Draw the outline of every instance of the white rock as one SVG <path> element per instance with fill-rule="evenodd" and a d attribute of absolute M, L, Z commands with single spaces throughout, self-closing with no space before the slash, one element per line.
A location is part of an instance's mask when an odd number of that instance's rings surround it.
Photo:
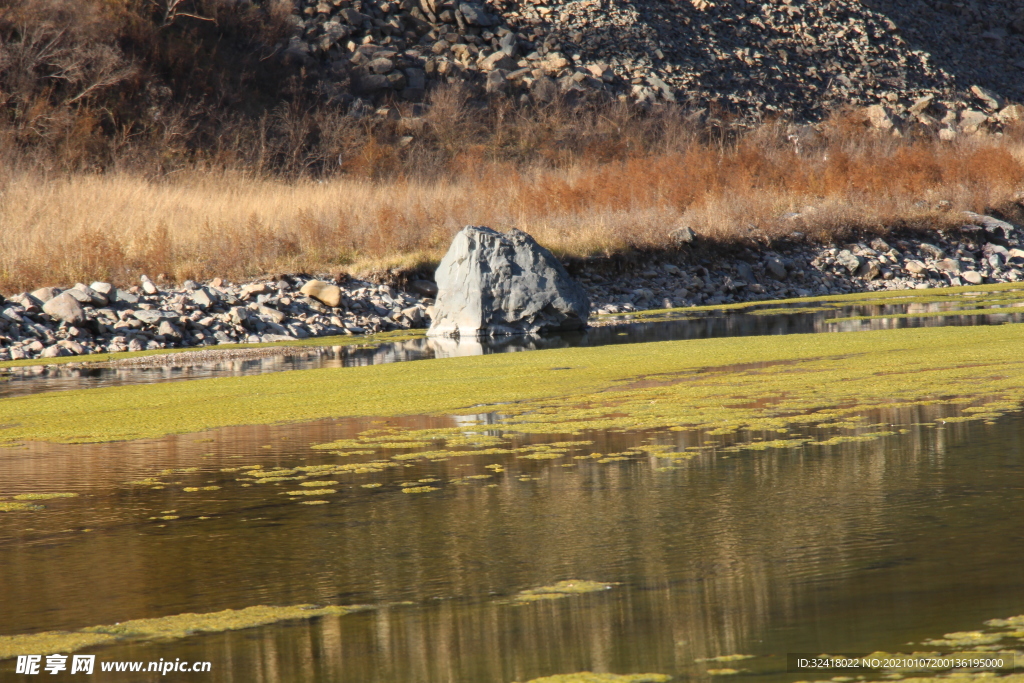
<path fill-rule="evenodd" d="M 555 257 L 524 232 L 513 230 L 504 235 L 486 227 L 468 226 L 456 235 L 450 248 L 438 267 L 435 278 L 439 289 L 429 336 L 491 336 L 574 330 L 585 328 L 590 308 L 589 300 L 584 289 L 572 279 Z"/>

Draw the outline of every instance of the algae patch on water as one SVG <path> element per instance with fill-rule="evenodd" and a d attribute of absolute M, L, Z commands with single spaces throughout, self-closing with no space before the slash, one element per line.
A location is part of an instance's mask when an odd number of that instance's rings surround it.
<path fill-rule="evenodd" d="M 56 493 L 37 493 L 21 494 L 13 496 L 13 500 L 22 501 L 47 500 L 53 499 L 78 497 L 78 493 L 66 492 L 58 492 Z"/>
<path fill-rule="evenodd" d="M 717 429 L 723 434 L 752 430 L 785 432 L 801 425 L 842 424 L 867 410 L 946 402 L 976 401 L 983 410 L 957 419 L 986 420 L 1019 407 L 1024 391 L 1024 361 L 1018 351 L 1024 340 L 1024 324 L 1002 326 L 922 328 L 841 334 L 727 338 L 546 350 L 527 353 L 439 359 L 412 363 L 283 372 L 272 374 L 34 394 L 0 400 L 6 424 L 0 430 L 0 443 L 34 440 L 78 442 L 132 439 L 229 426 L 348 416 L 499 413 L 501 429 L 537 434 L 579 434 L 587 430 L 670 429 Z M 387 431 L 321 446 L 341 455 L 357 451 L 393 449 L 404 459 L 442 460 L 486 449 L 507 452 L 503 438 L 485 434 L 460 435 L 442 430 Z M 558 449 L 535 448 L 521 455 L 557 459 Z M 777 440 L 778 447 L 788 447 L 793 436 Z M 569 369 L 551 374 L 553 365 Z"/>
<path fill-rule="evenodd" d="M 741 654 L 733 654 L 729 655 L 722 655 L 713 657 L 695 659 L 696 662 L 727 662 L 740 661 L 753 658 L 755 657 L 755 655 Z"/>
<path fill-rule="evenodd" d="M 563 580 L 551 585 L 524 590 L 516 594 L 511 600 L 512 604 L 528 603 L 543 600 L 560 599 L 574 595 L 610 590 L 615 584 L 582 580 Z"/>
<path fill-rule="evenodd" d="M 0 512 L 8 512 L 31 511 L 43 509 L 44 507 L 22 502 L 13 502 L 0 500 Z"/>
<path fill-rule="evenodd" d="M 146 641 L 178 639 L 202 633 L 214 633 L 251 628 L 291 620 L 343 615 L 368 609 L 370 606 L 330 606 L 298 605 L 278 607 L 260 605 L 237 610 L 230 609 L 211 613 L 187 613 L 156 618 L 131 620 L 116 624 L 90 627 L 71 632 L 48 632 L 33 634 L 0 636 L 0 659 L 12 658 L 18 655 L 46 652 L 68 653 L 86 648 L 126 641 Z"/>
<path fill-rule="evenodd" d="M 670 675 L 646 673 L 640 674 L 622 674 L 604 673 L 578 672 L 567 674 L 561 674 L 532 679 L 526 683 L 664 683 L 673 679 Z"/>

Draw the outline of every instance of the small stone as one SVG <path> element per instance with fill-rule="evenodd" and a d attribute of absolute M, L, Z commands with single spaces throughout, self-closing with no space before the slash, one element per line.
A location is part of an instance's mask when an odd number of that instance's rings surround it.
<path fill-rule="evenodd" d="M 459 9 L 466 21 L 471 25 L 485 27 L 491 26 L 496 23 L 494 18 L 484 10 L 482 6 L 476 3 L 470 3 L 464 2 L 459 4 Z"/>
<path fill-rule="evenodd" d="M 228 314 L 230 322 L 235 325 L 246 325 L 249 321 L 249 316 L 248 311 L 245 307 L 237 306 L 231 308 Z"/>
<path fill-rule="evenodd" d="M 339 16 L 341 17 L 349 24 L 356 27 L 361 26 L 363 22 L 369 19 L 368 15 L 363 14 L 352 8 L 344 8 L 339 12 Z"/>
<path fill-rule="evenodd" d="M 114 301 L 129 304 L 137 304 L 139 301 L 139 297 L 132 293 L 117 288 L 114 292 Z"/>
<path fill-rule="evenodd" d="M 1009 222 L 1000 220 L 991 216 L 983 215 L 968 211 L 964 211 L 962 215 L 973 224 L 983 228 L 990 233 L 998 235 L 1005 239 L 1009 239 L 1015 231 L 1015 226 Z"/>
<path fill-rule="evenodd" d="M 83 291 L 78 289 L 73 288 L 65 291 L 66 294 L 76 299 L 80 304 L 91 306 L 93 305 L 93 298 Z"/>
<path fill-rule="evenodd" d="M 114 291 L 114 287 L 110 283 L 97 281 L 90 284 L 89 288 L 108 298 L 109 300 Z"/>
<path fill-rule="evenodd" d="M 1004 103 L 1003 99 L 995 93 L 978 85 L 975 85 L 970 88 L 972 94 L 983 104 L 986 109 L 994 111 L 1002 108 Z"/>
<path fill-rule="evenodd" d="M 873 128 L 883 131 L 888 131 L 894 129 L 895 123 L 888 109 L 882 105 L 878 104 L 867 107 L 863 110 L 865 119 Z"/>
<path fill-rule="evenodd" d="M 163 319 L 164 315 L 159 311 L 147 310 L 143 310 L 135 310 L 133 314 L 136 319 L 150 325 L 154 325 L 159 323 Z"/>
<path fill-rule="evenodd" d="M 181 339 L 182 336 L 180 330 L 172 323 L 164 318 L 160 323 L 156 332 L 166 338 L 169 337 L 175 339 Z"/>
<path fill-rule="evenodd" d="M 367 66 L 374 74 L 385 74 L 392 71 L 394 68 L 394 63 L 392 60 L 384 58 L 378 58 L 370 61 Z"/>
<path fill-rule="evenodd" d="M 206 308 L 212 306 L 217 300 L 206 287 L 201 287 L 192 292 L 191 296 L 196 305 L 202 308 Z"/>
<path fill-rule="evenodd" d="M 748 283 L 755 283 L 757 279 L 752 267 L 747 263 L 743 261 L 739 261 L 736 266 L 737 274 L 740 279 Z"/>
<path fill-rule="evenodd" d="M 851 275 L 856 273 L 860 268 L 863 262 L 863 258 L 854 254 L 849 250 L 843 249 L 836 255 L 835 259 L 837 263 L 845 268 Z"/>
<path fill-rule="evenodd" d="M 80 291 L 87 295 L 90 299 L 93 306 L 105 306 L 110 302 L 106 292 L 102 293 L 83 283 L 76 283 L 73 289 Z"/>
<path fill-rule="evenodd" d="M 158 291 L 155 285 L 148 276 L 142 275 L 140 278 L 141 285 L 144 292 L 148 295 L 155 295 Z"/>
<path fill-rule="evenodd" d="M 550 78 L 543 76 L 534 81 L 530 87 L 531 96 L 538 102 L 549 103 L 555 100 L 558 95 L 558 86 L 556 82 Z"/>
<path fill-rule="evenodd" d="M 958 260 L 946 258 L 936 261 L 935 268 L 941 271 L 953 274 L 959 274 L 961 269 Z"/>
<path fill-rule="evenodd" d="M 1016 104 L 1012 104 L 1002 109 L 997 115 L 998 120 L 1004 125 L 1024 121 L 1024 105 Z"/>
<path fill-rule="evenodd" d="M 47 301 L 43 307 L 43 311 L 54 318 L 73 325 L 81 324 L 86 321 L 86 315 L 79 302 L 71 295 L 66 292 Z"/>
<path fill-rule="evenodd" d="M 508 71 L 515 70 L 517 65 L 515 60 L 504 51 L 499 51 L 492 54 L 483 60 L 480 65 L 483 70 L 488 71 L 492 71 L 499 69 Z"/>
<path fill-rule="evenodd" d="M 926 242 L 922 242 L 918 247 L 919 251 L 927 257 L 937 260 L 945 258 L 945 253 L 943 250 L 936 246 Z"/>
<path fill-rule="evenodd" d="M 787 271 L 785 266 L 777 257 L 770 257 L 765 260 L 765 268 L 772 276 L 779 280 L 784 280 L 787 276 Z"/>
<path fill-rule="evenodd" d="M 31 296 L 38 300 L 42 304 L 46 303 L 62 292 L 59 288 L 49 287 L 42 287 L 30 293 Z"/>
<path fill-rule="evenodd" d="M 507 71 L 502 68 L 494 70 L 487 74 L 485 84 L 485 89 L 487 93 L 498 93 L 507 91 L 509 86 L 507 79 Z"/>
<path fill-rule="evenodd" d="M 391 84 L 386 75 L 378 74 L 369 74 L 359 78 L 359 84 L 364 91 L 373 92 L 390 88 Z"/>
<path fill-rule="evenodd" d="M 319 280 L 310 280 L 304 284 L 299 292 L 332 307 L 337 307 L 341 305 L 342 290 L 335 285 Z"/>
<path fill-rule="evenodd" d="M 904 265 L 905 269 L 909 272 L 913 274 L 918 274 L 923 272 L 927 269 L 924 263 L 918 260 L 908 260 Z"/>
<path fill-rule="evenodd" d="M 933 101 L 935 96 L 932 94 L 927 94 L 914 102 L 908 110 L 909 113 L 913 115 L 917 115 L 922 113 L 930 106 Z"/>
<path fill-rule="evenodd" d="M 969 109 L 962 112 L 960 116 L 960 128 L 963 132 L 968 134 L 976 132 L 987 122 L 988 116 L 985 112 Z"/>
<path fill-rule="evenodd" d="M 980 273 L 976 271 L 966 271 L 961 274 L 962 279 L 970 284 L 975 285 L 983 284 L 982 283 L 984 279 Z"/>
<path fill-rule="evenodd" d="M 420 308 L 416 306 L 412 306 L 401 310 L 401 314 L 414 323 L 419 323 L 422 319 L 422 312 Z"/>
<path fill-rule="evenodd" d="M 243 286 L 240 295 L 242 299 L 247 299 L 252 298 L 260 294 L 270 293 L 271 289 L 266 283 L 256 283 Z"/>
<path fill-rule="evenodd" d="M 857 276 L 869 281 L 876 279 L 880 274 L 880 268 L 878 263 L 872 259 L 866 259 L 856 271 Z"/>
<path fill-rule="evenodd" d="M 58 341 L 57 345 L 69 352 L 72 355 L 83 355 L 85 352 L 85 348 L 79 342 L 69 339 L 68 339 Z"/>
<path fill-rule="evenodd" d="M 54 345 L 45 348 L 40 352 L 39 357 L 42 358 L 54 358 L 71 354 L 65 349 L 58 345 Z"/>
<path fill-rule="evenodd" d="M 669 238 L 677 247 L 685 244 L 691 244 L 696 240 L 697 236 L 695 232 L 688 226 L 680 226 L 669 232 Z"/>
<path fill-rule="evenodd" d="M 279 324 L 287 318 L 286 314 L 274 308 L 263 306 L 257 306 L 256 310 L 259 315 L 268 318 L 274 323 Z"/>
<path fill-rule="evenodd" d="M 890 251 L 891 247 L 885 240 L 879 237 L 874 239 L 870 243 L 870 247 L 876 251 L 880 253 L 884 253 Z"/>

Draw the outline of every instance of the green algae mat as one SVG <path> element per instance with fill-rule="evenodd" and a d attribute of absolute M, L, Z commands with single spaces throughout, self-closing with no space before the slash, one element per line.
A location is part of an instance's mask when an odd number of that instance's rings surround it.
<path fill-rule="evenodd" d="M 585 429 L 709 428 L 727 431 L 762 429 L 783 433 L 795 424 L 847 425 L 853 417 L 873 408 L 944 402 L 964 405 L 962 419 L 989 419 L 1018 408 L 1024 395 L 1024 324 L 982 327 L 943 327 L 823 335 L 818 334 L 678 341 L 453 358 L 364 367 L 321 369 L 270 374 L 37 394 L 0 400 L 0 444 L 28 441 L 91 442 L 147 438 L 238 425 L 304 421 L 335 417 L 499 413 L 509 428 L 526 432 L 579 432 Z"/>
<path fill-rule="evenodd" d="M 154 618 L 130 620 L 116 624 L 90 627 L 71 632 L 55 631 L 30 634 L 0 636 L 0 660 L 34 652 L 56 652 L 69 653 L 83 649 L 123 642 L 170 640 L 196 635 L 254 628 L 284 621 L 343 615 L 371 608 L 367 606 L 335 606 L 297 605 L 280 607 L 259 605 L 241 609 L 199 614 L 190 613 Z"/>

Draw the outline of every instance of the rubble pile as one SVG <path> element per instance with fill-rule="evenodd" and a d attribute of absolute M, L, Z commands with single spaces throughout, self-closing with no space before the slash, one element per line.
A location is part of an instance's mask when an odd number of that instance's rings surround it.
<path fill-rule="evenodd" d="M 649 105 L 677 101 L 696 109 L 725 110 L 754 120 L 773 115 L 812 121 L 841 106 L 885 107 L 870 116 L 926 123 L 947 128 L 1001 126 L 1007 116 L 1020 117 L 1019 109 L 998 118 L 1006 103 L 1024 96 L 1024 9 L 1012 0 L 990 0 L 980 9 L 973 2 L 933 3 L 921 0 L 863 3 L 859 0 L 522 0 L 296 0 L 295 33 L 279 50 L 283 58 L 321 72 L 326 96 L 349 104 L 361 116 L 386 99 L 420 102 L 429 88 L 441 83 L 464 83 L 481 96 L 501 94 L 543 102 L 557 98 L 618 97 Z"/>

